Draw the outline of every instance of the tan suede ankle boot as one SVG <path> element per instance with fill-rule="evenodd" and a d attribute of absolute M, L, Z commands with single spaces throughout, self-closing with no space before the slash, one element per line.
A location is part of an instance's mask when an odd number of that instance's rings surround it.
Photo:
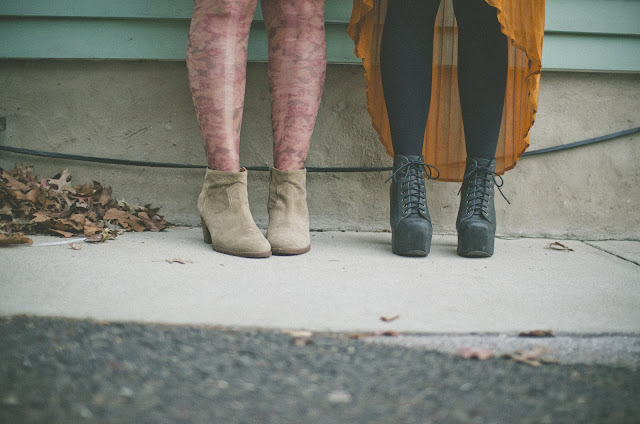
<path fill-rule="evenodd" d="M 239 172 L 226 172 L 207 169 L 203 188 L 199 196 L 197 204 L 202 220 L 202 226 L 205 243 L 210 243 L 215 251 L 236 256 L 256 258 L 270 257 L 271 253 L 271 246 L 256 225 L 249 210 L 247 187 L 247 172 L 244 168 Z"/>
<path fill-rule="evenodd" d="M 275 168 L 271 168 L 271 175 L 268 206 L 269 220 L 267 235 L 273 254 L 280 255 L 296 255 L 310 251 L 309 217 L 306 196 L 306 169 L 290 171 L 281 171 Z"/>

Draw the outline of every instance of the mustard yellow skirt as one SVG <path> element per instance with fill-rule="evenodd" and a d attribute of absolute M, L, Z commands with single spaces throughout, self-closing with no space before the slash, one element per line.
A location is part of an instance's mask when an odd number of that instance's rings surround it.
<path fill-rule="evenodd" d="M 509 39 L 509 65 L 504 110 L 496 156 L 497 170 L 501 174 L 513 167 L 529 145 L 529 132 L 535 120 L 539 90 L 545 11 L 545 0 L 483 0 L 497 9 L 497 15 L 502 31 Z M 440 181 L 461 181 L 464 173 L 466 155 L 457 79 L 457 31 L 452 0 L 442 0 L 436 21 L 434 43 L 431 105 L 425 136 L 423 153 L 427 162 L 436 166 L 440 171 Z M 379 51 L 388 0 L 354 0 L 348 33 L 355 43 L 355 55 L 362 59 L 365 70 L 367 90 L 367 106 L 373 125 L 389 155 L 393 155 L 389 124 L 381 81 Z"/>

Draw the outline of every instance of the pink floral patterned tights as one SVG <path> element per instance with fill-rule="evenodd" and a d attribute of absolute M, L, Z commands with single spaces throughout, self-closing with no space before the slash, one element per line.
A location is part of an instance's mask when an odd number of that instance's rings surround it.
<path fill-rule="evenodd" d="M 195 0 L 187 51 L 187 64 L 192 95 L 205 146 L 209 167 L 217 171 L 240 171 L 239 143 L 245 91 L 248 36 L 258 0 Z M 261 5 L 268 37 L 269 51 L 268 67 L 272 114 L 274 166 L 281 170 L 302 169 L 307 155 L 324 85 L 326 65 L 326 48 L 324 26 L 324 0 L 262 0 Z"/>

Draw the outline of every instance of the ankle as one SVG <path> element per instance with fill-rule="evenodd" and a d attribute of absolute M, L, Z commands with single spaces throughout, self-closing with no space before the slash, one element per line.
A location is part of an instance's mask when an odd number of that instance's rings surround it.
<path fill-rule="evenodd" d="M 208 168 L 209 169 L 213 171 L 222 172 L 236 173 L 241 172 L 246 172 L 246 169 L 242 167 L 238 166 L 213 166 L 209 165 Z"/>
<path fill-rule="evenodd" d="M 275 163 L 273 168 L 278 171 L 297 171 L 301 170 L 305 168 L 305 163 L 302 161 L 286 161 L 282 162 L 277 162 Z"/>

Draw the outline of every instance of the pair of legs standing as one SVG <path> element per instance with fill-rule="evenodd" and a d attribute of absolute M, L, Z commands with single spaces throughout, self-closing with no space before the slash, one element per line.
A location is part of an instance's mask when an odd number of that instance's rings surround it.
<path fill-rule="evenodd" d="M 302 253 L 308 249 L 308 217 L 303 169 L 323 89 L 326 61 L 323 18 L 324 0 L 261 0 L 269 40 L 269 80 L 271 95 L 275 167 L 272 171 L 269 205 L 270 223 L 266 241 L 255 225 L 248 209 L 246 174 L 239 164 L 239 143 L 244 97 L 248 38 L 257 0 L 196 0 L 189 40 L 187 62 L 193 98 L 200 124 L 209 166 L 198 204 L 203 220 L 204 237 L 219 251 L 244 256 L 268 256 L 272 251 L 280 253 Z M 427 208 L 424 181 L 424 159 L 421 155 L 430 97 L 434 24 L 440 0 L 404 0 L 390 2 L 381 46 L 382 78 L 395 153 L 393 181 L 391 189 L 391 217 L 394 253 L 410 255 L 427 255 L 430 246 L 431 224 Z M 468 158 L 457 225 L 459 233 L 459 253 L 468 256 L 491 256 L 496 218 L 493 207 L 494 156 L 501 120 L 507 65 L 507 39 L 500 31 L 495 10 L 481 0 L 454 0 L 459 36 L 458 79 Z"/>
<path fill-rule="evenodd" d="M 404 0 L 389 2 L 381 45 L 381 74 L 394 151 L 394 170 L 391 191 L 391 221 L 394 253 L 409 256 L 425 256 L 429 253 L 432 229 L 426 203 L 425 168 L 422 152 L 431 95 L 431 85 L 434 27 L 440 0 Z M 506 36 L 501 32 L 495 9 L 482 0 L 453 0 L 458 27 L 458 81 L 467 155 L 467 164 L 457 225 L 459 238 L 458 253 L 464 256 L 492 256 L 495 233 L 495 213 L 493 209 L 493 190 L 495 174 L 495 154 L 500 128 L 504 103 L 507 73 L 508 47 Z M 428 166 L 428 179 L 433 175 Z"/>
<path fill-rule="evenodd" d="M 248 209 L 246 185 L 246 171 L 240 167 L 239 148 L 245 91 L 248 38 L 258 0 L 196 0 L 191 24 L 187 54 L 190 87 L 205 147 L 209 167 L 198 205 L 202 217 L 205 239 L 218 251 L 240 256 L 265 257 L 273 253 L 292 254 L 303 253 L 309 249 L 304 162 L 307 155 L 324 85 L 326 65 L 326 50 L 324 26 L 324 0 L 261 0 L 261 7 L 268 36 L 269 52 L 268 68 L 273 135 L 274 168 L 271 177 L 269 204 L 270 221 L 266 240 L 257 228 Z"/>

